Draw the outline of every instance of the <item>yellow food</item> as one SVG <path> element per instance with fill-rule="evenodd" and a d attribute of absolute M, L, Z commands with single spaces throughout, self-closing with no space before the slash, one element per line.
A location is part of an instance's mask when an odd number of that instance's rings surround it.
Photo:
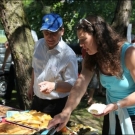
<path fill-rule="evenodd" d="M 94 114 L 98 114 L 98 111 L 94 109 L 90 111 L 92 112 L 90 113 Z"/>
<path fill-rule="evenodd" d="M 49 115 L 41 112 L 34 111 L 36 110 L 32 110 L 28 112 L 21 112 L 17 114 L 15 114 L 11 117 L 10 118 L 6 118 L 7 121 L 14 122 L 18 124 L 19 124 L 33 128 L 36 128 L 40 130 L 46 128 L 48 124 L 48 122 L 53 118 Z"/>
<path fill-rule="evenodd" d="M 0 134 L 3 134 L 1 135 L 6 134 L 17 134 L 15 135 L 19 134 L 17 135 L 21 134 L 30 135 L 28 134 L 33 134 L 37 131 L 35 130 L 34 130 L 23 127 L 13 124 L 7 123 L 0 123 Z"/>

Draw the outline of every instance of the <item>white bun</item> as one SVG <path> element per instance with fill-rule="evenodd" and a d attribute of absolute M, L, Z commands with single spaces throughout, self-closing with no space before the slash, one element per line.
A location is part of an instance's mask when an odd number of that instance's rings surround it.
<path fill-rule="evenodd" d="M 104 110 L 106 107 L 106 105 L 104 104 L 99 103 L 95 103 L 93 104 L 88 108 L 88 112 L 92 113 L 93 114 L 102 114 Z"/>

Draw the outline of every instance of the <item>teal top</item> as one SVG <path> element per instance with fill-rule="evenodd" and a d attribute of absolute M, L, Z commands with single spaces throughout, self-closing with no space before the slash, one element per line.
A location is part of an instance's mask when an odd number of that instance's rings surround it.
<path fill-rule="evenodd" d="M 126 97 L 130 94 L 134 92 L 135 90 L 135 83 L 131 76 L 129 71 L 126 67 L 125 62 L 125 53 L 127 49 L 131 46 L 131 44 L 126 42 L 122 47 L 121 56 L 121 65 L 123 70 L 122 79 L 118 79 L 117 77 L 113 76 L 108 76 L 101 73 L 100 74 L 100 79 L 101 83 L 106 89 L 106 94 L 107 104 L 116 102 Z M 129 115 L 135 115 L 135 106 L 129 106 L 131 107 L 123 108 L 118 108 L 118 110 L 117 111 L 113 111 L 109 113 L 109 134 L 115 134 L 116 124 L 115 114 L 117 114 L 119 119 L 121 128 L 122 134 L 129 134 L 134 135 L 133 124 L 132 126 L 131 117 L 130 119 Z"/>
<path fill-rule="evenodd" d="M 100 74 L 100 79 L 102 86 L 106 88 L 106 94 L 108 100 L 109 98 L 109 103 L 113 103 L 118 101 L 126 97 L 130 94 L 134 92 L 135 90 L 135 83 L 131 75 L 130 74 L 129 70 L 126 68 L 125 61 L 125 53 L 127 49 L 131 46 L 131 44 L 127 42 L 126 41 L 122 47 L 121 56 L 121 64 L 123 71 L 123 75 L 122 79 L 120 79 L 115 76 L 108 76 L 101 73 Z M 133 107 L 128 107 L 127 110 L 130 116 L 131 115 L 135 115 L 135 107 L 131 106 Z M 108 105 L 108 102 L 107 103 Z"/>

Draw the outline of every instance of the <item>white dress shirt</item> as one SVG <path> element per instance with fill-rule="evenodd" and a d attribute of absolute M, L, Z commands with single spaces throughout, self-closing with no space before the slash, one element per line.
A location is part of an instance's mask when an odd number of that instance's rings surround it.
<path fill-rule="evenodd" d="M 39 89 L 38 83 L 45 81 L 56 82 L 62 81 L 67 82 L 73 86 L 78 76 L 78 66 L 77 62 L 76 55 L 72 49 L 61 39 L 61 40 L 56 47 L 50 50 L 48 48 L 44 39 L 43 37 L 42 39 L 38 40 L 35 46 L 34 54 L 32 64 L 33 69 L 34 67 L 34 94 L 40 98 L 45 99 L 50 99 L 48 100 L 62 98 L 67 96 L 68 94 L 69 96 L 69 92 L 67 93 L 58 93 L 57 91 L 53 91 L 49 94 L 43 94 Z"/>

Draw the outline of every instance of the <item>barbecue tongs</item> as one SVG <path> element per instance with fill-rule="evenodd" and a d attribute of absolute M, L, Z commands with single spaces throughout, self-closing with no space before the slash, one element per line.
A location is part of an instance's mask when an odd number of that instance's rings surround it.
<path fill-rule="evenodd" d="M 53 135 L 57 132 L 56 128 L 59 126 L 57 125 L 53 127 L 42 132 L 41 135 Z"/>

